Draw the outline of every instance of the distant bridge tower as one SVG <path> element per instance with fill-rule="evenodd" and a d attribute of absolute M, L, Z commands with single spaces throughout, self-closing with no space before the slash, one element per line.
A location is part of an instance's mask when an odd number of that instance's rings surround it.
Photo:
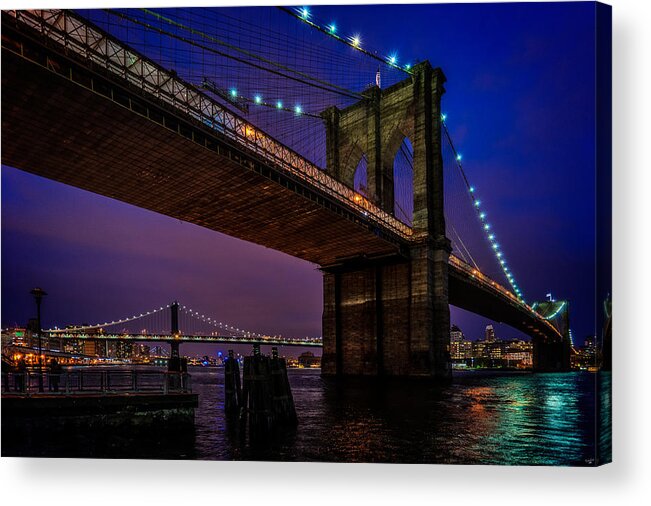
<path fill-rule="evenodd" d="M 170 359 L 168 363 L 168 367 L 170 371 L 180 371 L 180 342 L 173 339 L 177 338 L 180 334 L 179 329 L 179 318 L 178 314 L 179 304 L 176 300 L 170 305 L 171 321 L 171 336 L 172 340 L 170 342 Z"/>
<path fill-rule="evenodd" d="M 448 261 L 451 250 L 450 241 L 446 238 L 443 199 L 443 164 L 441 146 L 441 99 L 445 77 L 441 69 L 433 69 L 428 61 L 414 66 L 412 76 L 386 89 L 375 86 L 365 92 L 363 100 L 343 110 L 332 107 L 322 113 L 326 126 L 327 172 L 352 188 L 358 162 L 365 156 L 368 164 L 367 180 L 368 196 L 385 211 L 394 215 L 394 192 L 393 167 L 395 156 L 406 137 L 413 145 L 413 239 L 400 258 L 367 258 L 361 250 L 358 256 L 343 258 L 335 265 L 321 267 L 324 273 L 323 353 L 322 368 L 323 374 L 354 375 L 404 375 L 449 378 L 451 374 L 449 351 Z"/>
<path fill-rule="evenodd" d="M 541 371 L 566 371 L 570 370 L 570 361 L 571 343 L 569 317 L 569 302 L 566 300 L 554 300 L 550 297 L 547 298 L 550 299 L 543 302 L 534 302 L 531 307 L 539 314 L 546 319 L 558 330 L 562 337 L 560 340 L 553 340 L 540 335 L 533 335 L 533 364 L 534 370 Z"/>

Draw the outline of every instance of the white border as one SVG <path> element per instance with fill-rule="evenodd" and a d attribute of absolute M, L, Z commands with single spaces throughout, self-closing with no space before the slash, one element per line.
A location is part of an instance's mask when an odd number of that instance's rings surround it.
<path fill-rule="evenodd" d="M 649 384 L 651 328 L 647 317 L 651 282 L 649 263 L 649 202 L 646 197 L 651 182 L 649 156 L 650 83 L 649 60 L 651 45 L 650 9 L 648 0 L 612 0 L 613 7 L 614 149 L 614 306 L 615 315 L 614 392 L 614 464 L 599 468 L 545 468 L 472 466 L 269 463 L 46 459 L 0 459 L 0 480 L 3 504 L 78 504 L 113 505 L 117 503 L 176 504 L 218 503 L 249 504 L 302 504 L 313 505 L 339 503 L 408 505 L 441 503 L 490 505 L 589 504 L 631 505 L 648 503 L 651 493 L 651 473 L 649 467 L 651 421 Z M 90 6 L 91 2 L 67 1 L 24 2 L 11 0 L 1 8 L 70 7 Z M 244 2 L 190 1 L 137 1 L 138 5 L 240 5 Z M 103 1 L 100 6 L 127 6 L 131 1 Z M 279 2 L 257 1 L 253 5 L 274 5 Z"/>

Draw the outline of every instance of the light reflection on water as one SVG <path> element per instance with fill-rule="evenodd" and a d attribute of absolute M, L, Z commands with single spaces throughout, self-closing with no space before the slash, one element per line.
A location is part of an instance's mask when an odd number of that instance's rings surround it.
<path fill-rule="evenodd" d="M 595 394 L 597 380 L 609 388 L 611 375 L 582 372 L 548 374 L 473 372 L 457 372 L 451 385 L 435 386 L 419 380 L 381 381 L 350 379 L 343 383 L 320 377 L 320 370 L 292 369 L 289 373 L 299 421 L 298 429 L 271 439 L 262 447 L 253 447 L 238 437 L 237 430 L 224 416 L 223 369 L 191 368 L 193 391 L 199 394 L 199 407 L 196 412 L 195 429 L 184 434 L 150 431 L 131 438 L 124 433 L 118 436 L 103 434 L 102 439 L 90 440 L 83 435 L 66 436 L 65 446 L 59 441 L 39 442 L 38 455 L 54 455 L 135 458 L 187 458 L 217 460 L 239 459 L 308 461 L 536 465 L 587 465 L 595 462 L 596 413 Z M 610 398 L 607 387 L 601 393 L 605 405 L 600 430 L 606 434 L 610 429 Z M 606 461 L 611 458 L 608 438 L 602 438 L 602 453 Z"/>

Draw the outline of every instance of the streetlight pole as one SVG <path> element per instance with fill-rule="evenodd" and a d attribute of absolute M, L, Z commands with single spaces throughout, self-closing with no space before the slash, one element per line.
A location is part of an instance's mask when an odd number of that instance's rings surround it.
<path fill-rule="evenodd" d="M 33 289 L 30 293 L 34 296 L 36 304 L 37 310 L 38 353 L 39 366 L 38 385 L 39 392 L 44 392 L 43 383 L 43 375 L 42 352 L 42 338 L 41 315 L 41 306 L 42 298 L 48 294 L 41 288 L 38 287 Z"/>

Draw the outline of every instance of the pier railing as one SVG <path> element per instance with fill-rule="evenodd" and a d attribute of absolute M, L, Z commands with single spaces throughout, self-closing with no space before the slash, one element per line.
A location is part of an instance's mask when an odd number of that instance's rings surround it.
<path fill-rule="evenodd" d="M 182 393 L 191 393 L 191 376 L 186 373 L 161 371 L 113 370 L 74 370 L 56 374 L 44 372 L 41 376 L 38 371 L 14 372 L 2 373 L 2 392 L 7 394 L 40 395 L 50 394 L 55 395 L 95 394 L 157 393 L 161 394 Z"/>

